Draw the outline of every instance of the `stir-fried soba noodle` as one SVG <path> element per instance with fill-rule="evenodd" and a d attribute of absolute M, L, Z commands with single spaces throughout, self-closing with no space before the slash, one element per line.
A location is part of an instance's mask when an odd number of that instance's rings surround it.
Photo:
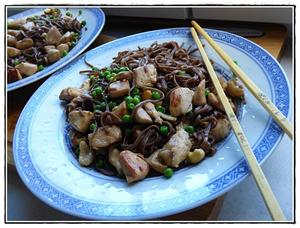
<path fill-rule="evenodd" d="M 99 69 L 87 62 L 85 63 L 92 69 L 80 71 L 89 77 L 80 88 L 65 88 L 60 95 L 60 99 L 67 102 L 66 109 L 70 126 L 69 136 L 76 155 L 81 165 L 94 167 L 101 172 L 107 175 L 116 175 L 120 177 L 125 177 L 128 183 L 144 179 L 145 177 L 162 173 L 167 177 L 172 176 L 173 171 L 187 165 L 199 163 L 206 156 L 212 156 L 216 151 L 216 143 L 225 138 L 230 132 L 230 126 L 209 76 L 201 59 L 192 55 L 194 51 L 189 48 L 185 48 L 172 41 L 160 44 L 155 42 L 149 48 L 140 48 L 136 50 L 119 52 L 113 61 L 110 67 Z M 235 112 L 240 102 L 244 100 L 243 88 L 233 79 L 228 81 L 219 74 L 220 82 Z"/>
<path fill-rule="evenodd" d="M 76 15 L 73 16 L 68 10 L 64 16 L 59 9 L 53 8 L 49 9 L 45 9 L 43 14 L 29 17 L 25 19 L 18 19 L 8 22 L 7 41 L 7 48 L 8 60 L 7 64 L 8 80 L 9 83 L 22 79 L 42 70 L 47 66 L 52 64 L 67 55 L 69 50 L 72 49 L 80 38 L 81 29 L 85 26 L 86 22 L 78 20 Z M 79 9 L 78 14 L 83 13 Z"/>

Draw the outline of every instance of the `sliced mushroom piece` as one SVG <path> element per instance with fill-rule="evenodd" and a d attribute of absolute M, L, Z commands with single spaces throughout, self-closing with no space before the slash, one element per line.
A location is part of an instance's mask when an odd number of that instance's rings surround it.
<path fill-rule="evenodd" d="M 17 41 L 16 46 L 16 48 L 21 49 L 21 50 L 29 48 L 33 46 L 33 40 L 30 38 L 24 38 L 24 39 Z"/>
<path fill-rule="evenodd" d="M 125 80 L 131 81 L 133 77 L 133 72 L 131 71 L 125 71 L 121 72 L 116 75 L 116 79 L 118 80 L 122 80 L 127 79 Z"/>
<path fill-rule="evenodd" d="M 74 110 L 68 114 L 69 122 L 74 129 L 81 133 L 85 133 L 88 130 L 94 116 L 95 115 L 91 112 L 90 111 Z"/>
<path fill-rule="evenodd" d="M 111 125 L 113 126 L 104 126 L 97 129 L 94 133 L 91 140 L 91 147 L 96 150 L 99 149 L 107 147 L 115 143 L 120 141 L 122 138 L 122 133 L 121 129 L 117 126 L 115 125 Z"/>
<path fill-rule="evenodd" d="M 45 47 L 44 45 L 45 52 L 48 53 L 50 53 L 48 52 L 52 49 L 56 49 L 55 45 L 46 45 Z"/>
<path fill-rule="evenodd" d="M 58 44 L 62 44 L 67 43 L 72 41 L 72 36 L 71 32 L 67 31 L 69 32 L 67 32 L 62 36 L 58 42 Z"/>
<path fill-rule="evenodd" d="M 209 104 L 215 108 L 216 108 L 222 111 L 226 111 L 225 110 L 220 100 L 219 99 L 214 93 L 210 92 L 207 97 L 208 101 Z M 236 110 L 236 108 L 234 104 L 231 100 L 230 98 L 228 99 L 232 109 L 233 109 L 234 113 Z"/>
<path fill-rule="evenodd" d="M 76 97 L 81 95 L 83 94 L 83 90 L 78 88 L 69 87 L 64 89 L 63 89 L 60 94 L 59 97 L 60 100 L 70 101 Z"/>
<path fill-rule="evenodd" d="M 111 98 L 116 98 L 121 97 L 127 94 L 130 90 L 130 85 L 128 80 L 124 80 L 122 81 L 118 81 L 111 83 L 108 87 L 108 92 Z"/>
<path fill-rule="evenodd" d="M 163 147 L 163 150 L 159 152 L 159 158 L 164 161 L 164 162 L 167 166 L 174 167 L 178 167 L 181 162 L 186 159 L 187 156 L 192 146 L 192 144 L 189 138 L 189 134 L 182 128 L 180 128 L 170 139 Z"/>
<path fill-rule="evenodd" d="M 217 141 L 219 141 L 226 137 L 229 133 L 231 128 L 228 120 L 224 118 L 221 118 L 217 120 L 217 122 L 216 126 L 212 129 L 211 129 L 210 133 L 214 138 Z"/>
<path fill-rule="evenodd" d="M 127 114 L 127 106 L 125 101 L 124 101 L 121 103 L 112 110 L 112 113 L 119 117 L 120 118 L 126 114 Z"/>
<path fill-rule="evenodd" d="M 15 66 L 15 68 L 19 70 L 22 75 L 30 76 L 31 75 L 37 72 L 38 68 L 36 64 L 32 64 L 27 62 L 22 62 L 24 63 L 21 63 Z"/>
<path fill-rule="evenodd" d="M 196 105 L 205 105 L 207 103 L 205 93 L 205 79 L 203 79 L 196 88 L 195 92 L 193 96 L 193 104 Z"/>
<path fill-rule="evenodd" d="M 80 165 L 85 166 L 89 166 L 94 160 L 94 156 L 87 143 L 83 140 L 81 142 L 80 140 L 79 148 L 80 152 L 79 153 L 79 161 Z"/>
<path fill-rule="evenodd" d="M 21 50 L 18 49 L 13 47 L 7 47 L 7 51 L 8 57 L 16 57 L 20 55 L 21 55 Z"/>
<path fill-rule="evenodd" d="M 8 46 L 15 47 L 17 42 L 17 38 L 14 36 L 7 34 L 7 42 Z"/>
<path fill-rule="evenodd" d="M 177 119 L 177 118 L 167 114 L 160 112 L 158 112 L 161 118 L 163 118 L 163 119 L 171 122 L 175 122 Z"/>
<path fill-rule="evenodd" d="M 78 146 L 79 146 L 80 141 L 85 140 L 86 140 L 84 136 L 80 133 L 72 129 L 70 129 L 68 133 L 69 137 L 71 141 L 72 147 L 75 148 Z"/>
<path fill-rule="evenodd" d="M 78 97 L 73 98 L 70 103 L 67 104 L 66 109 L 67 114 L 71 112 L 77 108 L 77 107 L 81 107 L 83 103 L 83 100 L 81 96 L 76 96 Z"/>
<path fill-rule="evenodd" d="M 188 88 L 187 88 L 180 87 L 173 90 L 170 95 L 170 104 L 169 108 L 170 112 L 171 115 L 176 117 L 182 115 L 183 115 L 191 111 L 192 109 L 192 101 L 194 93 L 193 91 Z"/>
<path fill-rule="evenodd" d="M 60 51 L 60 55 L 62 56 L 65 50 L 67 53 L 69 51 L 69 47 L 68 44 L 62 43 L 64 44 L 60 44 L 55 48 L 58 49 Z"/>
<path fill-rule="evenodd" d="M 238 85 L 237 85 L 236 81 L 232 80 L 230 80 L 229 82 L 228 80 L 226 92 L 231 98 L 242 97 L 244 96 L 244 93 L 243 88 L 242 88 Z"/>
<path fill-rule="evenodd" d="M 15 37 L 17 40 L 21 39 L 22 35 L 21 30 L 9 29 L 7 30 L 7 34 L 8 34 Z"/>
<path fill-rule="evenodd" d="M 225 79 L 221 76 L 218 77 L 218 78 L 222 88 L 223 88 L 224 93 L 225 92 L 227 88 L 227 83 Z"/>
<path fill-rule="evenodd" d="M 58 44 L 58 43 L 62 37 L 62 35 L 56 26 L 52 26 L 47 33 L 46 40 L 50 45 L 53 44 Z"/>
<path fill-rule="evenodd" d="M 35 23 L 30 21 L 27 21 L 26 23 L 21 26 L 22 31 L 23 30 L 27 30 L 28 31 L 32 30 L 32 29 L 35 25 Z"/>
<path fill-rule="evenodd" d="M 133 71 L 133 77 L 136 86 L 141 88 L 146 86 L 151 87 L 152 87 L 155 82 L 156 84 L 157 78 L 157 72 L 155 66 L 152 64 L 147 64 L 147 65 L 135 68 Z"/>
<path fill-rule="evenodd" d="M 22 78 L 22 77 L 18 69 L 12 68 L 10 69 L 8 69 L 8 74 L 7 72 L 8 79 L 8 83 L 9 83 L 23 79 Z"/>
<path fill-rule="evenodd" d="M 26 19 L 22 18 L 22 19 L 9 20 L 8 23 L 8 29 L 19 29 L 26 23 Z"/>
<path fill-rule="evenodd" d="M 151 154 L 148 158 L 145 158 L 146 162 L 149 164 L 152 169 L 156 171 L 156 172 L 163 173 L 164 171 L 167 167 L 164 163 L 159 157 L 160 156 L 158 156 L 160 152 L 164 150 L 165 149 L 161 149 L 157 150 Z"/>
<path fill-rule="evenodd" d="M 123 173 L 122 168 L 120 162 L 120 151 L 117 149 L 115 148 L 111 150 L 108 153 L 108 159 L 110 164 L 114 166 L 117 171 L 117 172 L 119 176 L 123 176 Z"/>
<path fill-rule="evenodd" d="M 153 118 L 155 119 L 153 120 L 157 123 L 162 124 L 163 120 L 161 118 L 159 113 L 156 109 L 154 105 L 155 104 L 153 104 L 150 102 L 149 102 L 145 104 L 144 107 L 147 113 Z"/>
<path fill-rule="evenodd" d="M 128 183 L 136 182 L 136 181 L 144 179 L 147 175 L 149 171 L 149 166 L 145 160 L 144 160 L 143 156 L 132 152 L 128 150 L 127 150 L 120 152 L 120 163 L 124 174 Z"/>
<path fill-rule="evenodd" d="M 61 57 L 60 51 L 56 49 L 50 49 L 47 54 L 46 57 L 48 63 L 52 63 L 58 61 Z"/>
<path fill-rule="evenodd" d="M 144 108 L 140 107 L 138 107 L 136 111 L 134 116 L 134 120 L 138 123 L 143 124 L 149 124 L 153 122 L 151 117 L 149 115 L 145 110 Z"/>

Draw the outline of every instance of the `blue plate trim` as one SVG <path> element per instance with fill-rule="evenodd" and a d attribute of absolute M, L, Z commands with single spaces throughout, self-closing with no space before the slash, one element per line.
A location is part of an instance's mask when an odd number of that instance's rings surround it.
<path fill-rule="evenodd" d="M 45 67 L 45 69 L 21 80 L 7 84 L 7 91 L 12 91 L 21 87 L 25 86 L 43 78 L 48 76 L 52 73 L 56 71 L 69 63 L 82 53 L 97 37 L 100 33 L 105 23 L 105 16 L 103 11 L 99 8 L 86 8 L 83 10 L 91 12 L 95 18 L 95 26 L 93 26 L 89 29 L 93 29 L 93 31 L 89 37 L 85 37 L 83 42 L 80 40 L 74 48 L 72 48 L 68 55 L 53 64 L 49 66 Z M 8 19 L 14 19 L 27 17 L 27 16 L 41 13 L 44 8 L 34 8 L 9 17 Z"/>
<path fill-rule="evenodd" d="M 34 114 L 35 109 L 43 99 L 50 88 L 62 80 L 59 74 L 83 59 L 81 56 L 55 74 L 44 83 L 35 93 L 25 107 L 20 117 L 16 127 L 13 147 L 15 163 L 20 176 L 29 189 L 38 197 L 51 206 L 67 213 L 89 219 L 118 220 L 133 220 L 154 218 L 168 215 L 190 209 L 205 203 L 224 193 L 237 184 L 249 174 L 249 170 L 245 160 L 243 159 L 220 176 L 210 181 L 207 185 L 192 191 L 180 192 L 180 195 L 171 199 L 161 199 L 160 201 L 134 204 L 100 204 L 75 198 L 66 194 L 55 188 L 44 179 L 40 175 L 32 163 L 28 149 L 28 142 L 26 137 L 28 133 L 31 120 Z M 283 70 L 275 59 L 263 49 L 252 42 L 233 34 L 215 30 L 207 30 L 209 34 L 216 40 L 225 42 L 233 45 L 254 58 L 264 68 L 274 87 L 274 96 L 273 101 L 281 112 L 288 117 L 290 110 L 290 90 L 286 76 Z M 271 119 L 266 130 L 254 149 L 256 157 L 260 163 L 265 160 L 280 141 L 283 135 L 281 128 Z M 171 33 L 173 35 L 186 37 L 190 31 L 186 28 L 175 28 L 153 31 L 139 34 L 123 38 L 98 47 L 89 53 L 104 51 L 128 42 L 133 42 L 155 37 L 169 37 Z"/>

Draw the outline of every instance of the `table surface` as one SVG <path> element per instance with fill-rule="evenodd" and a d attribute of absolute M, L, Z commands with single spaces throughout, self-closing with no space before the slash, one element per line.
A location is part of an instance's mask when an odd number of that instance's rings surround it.
<path fill-rule="evenodd" d="M 28 191 L 12 168 L 13 162 L 11 155 L 11 144 L 14 128 L 20 112 L 32 93 L 28 93 L 25 97 L 20 95 L 21 91 L 16 91 L 8 95 L 8 120 L 7 125 L 8 133 L 7 137 L 8 141 L 8 152 L 7 157 L 10 168 L 8 174 L 8 180 L 7 187 L 8 191 L 7 204 L 7 217 L 8 221 L 21 220 L 79 220 L 81 219 L 58 212 L 44 204 L 36 198 Z M 222 196 L 203 206 L 184 213 L 162 219 L 165 220 L 232 220 L 270 220 L 259 193 L 251 177 L 228 193 L 226 197 Z M 286 36 L 286 32 L 283 27 L 274 25 L 261 25 L 257 26 L 264 29 L 265 35 L 262 37 L 249 38 L 253 41 L 259 44 L 270 52 L 275 58 L 280 58 L 281 56 Z M 280 144 L 276 149 L 273 154 L 263 166 L 266 175 L 269 180 L 271 185 L 276 184 L 278 185 L 277 176 L 272 175 L 274 170 L 273 165 L 281 161 L 283 156 L 290 159 L 285 159 L 286 165 L 281 167 L 291 167 L 291 155 L 289 154 L 292 150 L 292 144 L 289 139 L 285 136 Z M 103 33 L 111 36 L 102 35 L 93 43 L 92 47 L 109 41 L 112 36 L 119 37 L 141 31 L 131 30 L 127 28 L 122 30 L 122 26 L 118 29 L 114 26 L 112 20 L 111 27 L 105 26 Z M 284 205 L 283 210 L 289 220 L 292 219 L 292 197 L 287 197 L 292 191 L 292 187 L 288 187 L 284 193 L 279 195 L 279 203 Z M 247 206 L 248 213 L 244 214 L 239 213 L 244 210 L 237 210 L 237 205 L 246 205 L 244 199 L 249 200 L 250 205 L 254 205 L 250 211 Z M 286 51 L 283 61 L 286 61 L 286 66 L 283 66 L 287 72 L 291 84 L 291 65 L 289 65 L 289 53 Z M 284 169 L 289 178 L 282 178 L 286 186 L 292 186 L 291 179 L 291 169 Z M 35 91 L 38 87 L 45 79 L 26 88 L 27 91 Z M 257 210 L 259 207 L 263 213 L 258 213 L 254 218 L 252 209 Z M 22 205 L 18 204 L 19 200 L 23 200 Z M 277 192 L 275 187 L 274 191 L 277 196 Z M 280 171 L 277 175 L 283 175 Z M 222 206 L 225 197 L 224 207 Z M 248 197 L 253 195 L 253 199 Z"/>

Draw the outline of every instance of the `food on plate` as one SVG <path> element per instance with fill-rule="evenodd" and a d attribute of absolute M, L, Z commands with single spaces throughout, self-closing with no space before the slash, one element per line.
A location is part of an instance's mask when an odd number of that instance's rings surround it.
<path fill-rule="evenodd" d="M 105 67 L 100 69 L 86 62 L 91 69 L 80 71 L 88 77 L 79 88 L 68 87 L 62 90 L 59 98 L 66 103 L 66 110 L 68 126 L 68 134 L 73 150 L 81 165 L 92 167 L 105 175 L 118 176 L 126 179 L 128 183 L 139 181 L 149 176 L 161 174 L 170 179 L 176 170 L 189 165 L 196 165 L 206 157 L 211 156 L 216 152 L 216 144 L 225 138 L 230 132 L 230 124 L 214 88 L 211 80 L 201 59 L 193 54 L 193 50 L 184 47 L 172 41 L 159 44 L 154 42 L 149 48 L 139 48 L 135 50 L 119 52 L 109 67 Z M 243 89 L 235 79 L 227 79 L 222 75 L 218 75 L 224 90 L 232 106 L 237 114 L 240 105 L 244 100 L 244 94 Z"/>
<path fill-rule="evenodd" d="M 81 36 L 81 29 L 86 25 L 86 21 L 79 21 L 78 17 L 81 13 L 80 9 L 77 15 L 73 15 L 68 11 L 64 14 L 57 8 L 44 9 L 43 14 L 32 16 L 25 18 L 12 20 L 8 21 L 7 28 L 7 79 L 8 83 L 16 81 L 32 75 L 66 56 L 71 49 L 76 45 Z"/>

